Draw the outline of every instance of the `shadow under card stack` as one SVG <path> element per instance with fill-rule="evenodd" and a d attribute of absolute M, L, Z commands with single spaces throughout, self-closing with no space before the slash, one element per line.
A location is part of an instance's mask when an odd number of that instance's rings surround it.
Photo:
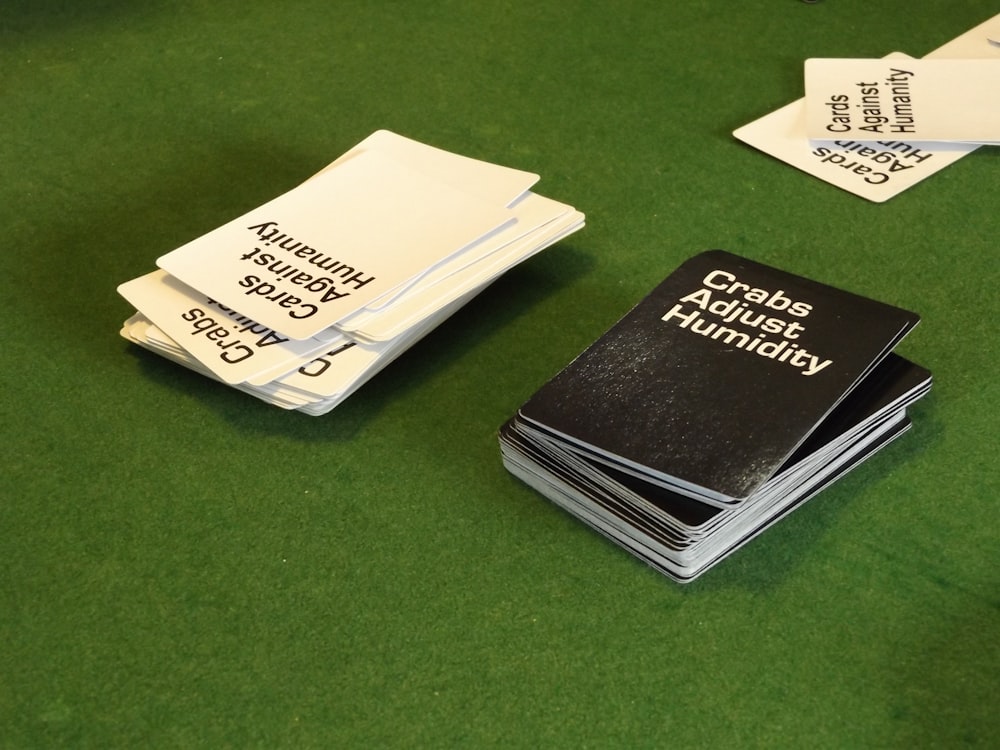
<path fill-rule="evenodd" d="M 715 249 L 690 258 L 600 338 L 529 399 L 499 432 L 504 465 L 527 484 L 663 573 L 681 582 L 692 580 L 909 428 L 906 407 L 931 389 L 931 373 L 891 351 L 918 322 L 918 315 Z"/>
<path fill-rule="evenodd" d="M 584 215 L 569 206 L 531 192 L 539 176 L 444 151 L 383 130 L 377 131 L 309 180 L 263 205 L 157 259 L 158 270 L 122 284 L 118 290 L 138 311 L 123 324 L 123 337 L 274 405 L 315 415 L 326 413 L 511 267 L 583 227 Z"/>

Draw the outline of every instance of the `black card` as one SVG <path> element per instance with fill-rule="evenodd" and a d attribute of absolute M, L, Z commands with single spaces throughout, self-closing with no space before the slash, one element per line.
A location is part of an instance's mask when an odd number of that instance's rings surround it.
<path fill-rule="evenodd" d="M 689 259 L 597 341 L 545 385 L 520 409 L 519 416 L 584 448 L 698 498 L 725 504 L 747 498 L 776 472 L 825 417 L 920 319 L 916 314 L 720 251 L 712 250 Z"/>

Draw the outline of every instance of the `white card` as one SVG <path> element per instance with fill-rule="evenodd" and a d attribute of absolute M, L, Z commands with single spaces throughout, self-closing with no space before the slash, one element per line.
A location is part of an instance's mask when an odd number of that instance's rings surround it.
<path fill-rule="evenodd" d="M 338 339 L 329 340 L 309 339 L 323 345 L 317 348 L 310 347 L 309 351 L 305 351 L 294 357 L 283 361 L 268 370 L 260 372 L 246 379 L 246 384 L 253 386 L 260 386 L 285 376 L 312 361 L 321 353 L 342 348 L 354 342 L 346 336 L 341 335 Z"/>
<path fill-rule="evenodd" d="M 295 368 L 296 364 L 328 346 L 327 342 L 312 339 L 291 340 L 187 287 L 161 269 L 121 284 L 118 288 L 119 293 L 150 321 L 221 380 L 230 384 L 240 383 L 263 371 L 272 371 L 290 359 L 293 363 L 285 372 Z"/>
<path fill-rule="evenodd" d="M 469 300 L 479 290 L 475 290 L 436 312 L 385 345 L 354 345 L 321 357 L 290 374 L 267 385 L 261 390 L 278 395 L 290 393 L 305 395 L 312 403 L 302 408 L 304 412 L 315 415 L 327 413 L 446 319 Z"/>
<path fill-rule="evenodd" d="M 452 153 L 405 137 L 387 130 L 379 130 L 369 136 L 334 162 L 327 169 L 333 168 L 365 150 L 376 150 L 416 171 L 421 172 L 490 203 L 509 206 L 531 188 L 539 179 L 538 175 Z"/>
<path fill-rule="evenodd" d="M 527 257 L 582 226 L 583 216 L 565 205 L 531 192 L 515 209 L 519 215 L 518 224 L 508 227 L 495 238 L 496 248 L 475 264 L 455 269 L 445 266 L 424 278 L 421 283 L 389 308 L 360 311 L 338 325 L 340 329 L 357 338 L 370 341 L 386 341 L 401 334 L 410 326 L 431 315 L 437 310 L 477 287 L 485 285 Z M 527 234 L 517 230 L 523 224 L 532 228 Z"/>
<path fill-rule="evenodd" d="M 413 326 L 420 324 L 440 308 L 442 299 L 451 300 L 459 294 L 477 293 L 513 266 L 583 227 L 583 214 L 574 212 L 552 222 L 528 240 L 518 240 L 504 247 L 501 252 L 491 255 L 487 263 L 482 264 L 475 275 L 462 272 L 454 287 L 450 278 L 447 290 L 439 290 L 441 284 L 435 285 L 407 298 L 371 323 L 366 323 L 364 327 L 351 332 L 360 339 L 375 341 L 385 341 L 400 335 Z M 447 295 L 429 300 L 442 292 Z"/>
<path fill-rule="evenodd" d="M 509 211 L 470 197 L 374 151 L 364 151 L 265 204 L 158 259 L 157 265 L 188 285 L 255 320 L 293 339 L 306 339 L 412 279 L 509 220 Z"/>
<path fill-rule="evenodd" d="M 292 190 L 158 259 L 159 270 L 121 285 L 118 290 L 139 310 L 123 326 L 120 335 L 171 360 L 277 406 L 316 415 L 328 412 L 469 300 L 503 271 L 583 225 L 584 216 L 570 207 L 530 193 L 538 175 L 453 154 L 382 129 Z M 344 324 L 374 323 L 372 331 Z"/>
<path fill-rule="evenodd" d="M 390 305 L 372 305 L 351 315 L 338 323 L 338 329 L 349 332 L 365 330 L 371 321 L 384 315 L 393 315 L 392 311 L 402 306 L 410 307 L 413 298 L 420 297 L 428 304 L 442 307 L 466 291 L 471 286 L 463 282 L 465 278 L 476 277 L 479 269 L 487 269 L 484 274 L 488 273 L 488 259 L 509 244 L 526 236 L 530 239 L 535 231 L 572 209 L 568 206 L 532 193 L 530 193 L 510 210 L 517 219 L 472 248 L 477 251 L 474 257 L 455 256 L 448 263 L 442 264 L 420 279 L 419 283 Z"/>
<path fill-rule="evenodd" d="M 847 191 L 874 202 L 884 202 L 975 150 L 977 146 L 972 144 L 912 143 L 890 139 L 864 143 L 849 139 L 840 139 L 832 143 L 811 143 L 806 134 L 806 103 L 804 97 L 734 131 L 733 135 L 740 140 L 805 172 Z M 911 59 L 901 53 L 894 53 L 886 59 L 906 61 Z"/>
<path fill-rule="evenodd" d="M 873 141 L 890 140 L 983 143 L 1000 142 L 1000 60 L 976 59 L 928 59 L 903 62 L 896 60 L 813 58 L 805 62 L 806 124 L 807 134 L 811 139 L 828 141 L 839 140 Z"/>
<path fill-rule="evenodd" d="M 121 332 L 123 337 L 143 347 L 209 378 L 220 380 L 217 375 L 206 368 L 160 329 L 145 318 L 140 312 L 126 321 Z M 315 397 L 301 396 L 297 393 L 276 389 L 258 388 L 246 383 L 229 385 L 274 405 L 287 409 L 297 409 L 315 402 Z"/>
<path fill-rule="evenodd" d="M 1000 13 L 973 28 L 931 52 L 926 55 L 924 59 L 944 58 L 981 59 L 1000 59 Z"/>

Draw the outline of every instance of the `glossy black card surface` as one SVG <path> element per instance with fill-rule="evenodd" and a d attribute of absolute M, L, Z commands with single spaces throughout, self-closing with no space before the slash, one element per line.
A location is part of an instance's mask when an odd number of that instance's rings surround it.
<path fill-rule="evenodd" d="M 520 410 L 521 417 L 633 468 L 664 479 L 693 494 L 724 501 L 745 499 L 777 471 L 824 418 L 919 320 L 916 314 L 715 249 L 698 255 L 683 264 L 598 340 L 544 386 Z"/>

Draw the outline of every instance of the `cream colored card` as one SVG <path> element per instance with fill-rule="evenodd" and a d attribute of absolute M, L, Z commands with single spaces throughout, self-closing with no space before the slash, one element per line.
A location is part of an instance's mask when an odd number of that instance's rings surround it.
<path fill-rule="evenodd" d="M 507 209 L 472 198 L 448 185 L 419 173 L 376 151 L 364 151 L 265 204 L 158 259 L 157 265 L 189 286 L 256 321 L 294 339 L 308 339 L 335 322 L 424 273 L 463 248 L 506 223 L 511 218 Z"/>
<path fill-rule="evenodd" d="M 501 230 L 494 233 L 462 254 L 458 254 L 421 278 L 418 284 L 406 290 L 406 294 L 382 304 L 379 300 L 339 322 L 337 328 L 344 331 L 352 332 L 364 327 L 359 321 L 392 314 L 397 308 L 408 306 L 413 297 L 427 295 L 429 289 L 438 289 L 429 297 L 441 307 L 460 295 L 468 288 L 467 279 L 472 279 L 472 286 L 480 275 L 488 275 L 489 259 L 511 243 L 525 238 L 532 241 L 545 225 L 572 210 L 569 206 L 530 192 L 510 210 L 517 220 L 507 225 Z"/>
<path fill-rule="evenodd" d="M 388 130 L 380 130 L 373 133 L 331 164 L 328 170 L 366 150 L 375 150 L 417 171 L 421 172 L 490 203 L 509 206 L 528 191 L 539 179 L 539 175 L 504 166 L 486 162 L 431 146 L 405 137 Z"/>
<path fill-rule="evenodd" d="M 923 59 L 949 58 L 954 59 L 1000 59 L 1000 13 L 927 54 Z"/>
<path fill-rule="evenodd" d="M 330 344 L 315 339 L 291 340 L 188 287 L 160 269 L 122 284 L 117 289 L 138 311 L 222 381 L 231 384 L 243 382 L 262 372 L 280 369 L 285 361 L 294 363 L 281 374 L 294 368 L 296 362 L 307 361 Z"/>
<path fill-rule="evenodd" d="M 806 135 L 806 99 L 799 99 L 734 131 L 733 135 L 740 140 L 805 172 L 847 191 L 874 202 L 884 202 L 956 161 L 978 147 L 970 144 L 913 143 L 891 139 L 873 142 L 861 142 L 851 139 L 839 139 L 831 143 L 811 143 Z M 887 58 L 903 62 L 913 59 L 901 53 L 894 53 Z"/>
<path fill-rule="evenodd" d="M 445 266 L 424 278 L 421 283 L 389 308 L 359 311 L 338 325 L 340 329 L 361 340 L 384 342 L 402 334 L 411 326 L 432 315 L 435 311 L 477 287 L 481 287 L 527 257 L 582 226 L 583 216 L 569 207 L 547 198 L 531 193 L 517 207 L 519 222 L 496 236 L 496 250 L 486 256 L 478 263 L 455 270 Z M 532 228 L 529 234 L 515 231 L 522 222 Z"/>
<path fill-rule="evenodd" d="M 805 62 L 806 129 L 809 139 L 823 141 L 845 140 L 868 141 L 898 140 L 934 142 L 1000 143 L 1000 60 L 936 58 L 904 62 L 890 59 L 857 59 L 813 58 Z"/>

